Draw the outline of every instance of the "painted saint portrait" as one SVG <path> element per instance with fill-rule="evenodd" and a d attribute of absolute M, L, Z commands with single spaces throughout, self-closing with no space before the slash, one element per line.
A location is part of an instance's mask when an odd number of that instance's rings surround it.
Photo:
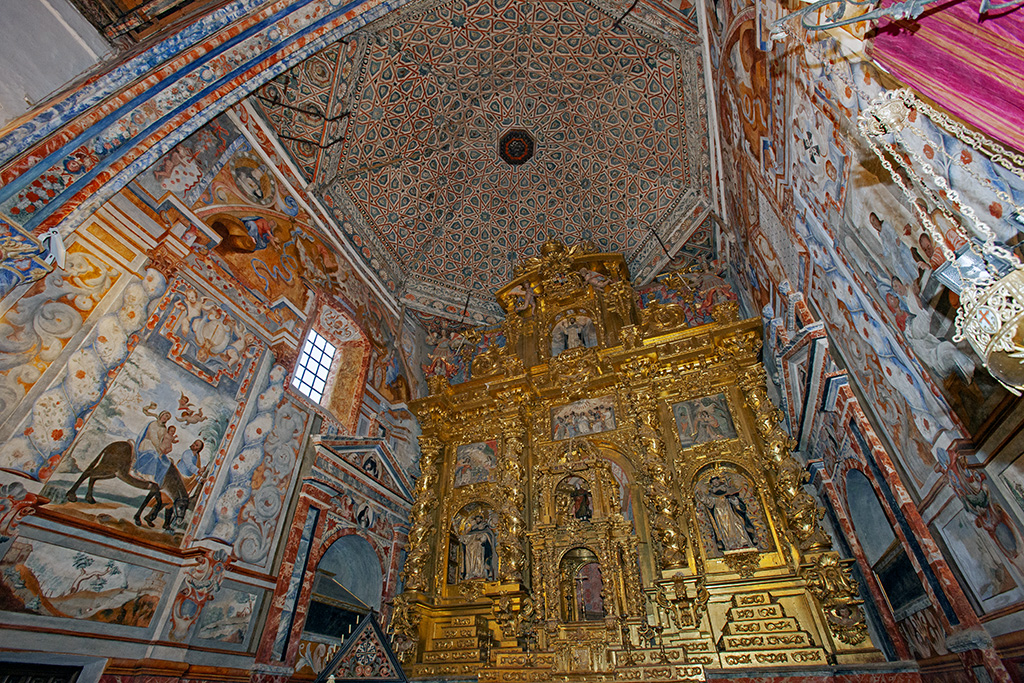
<path fill-rule="evenodd" d="M 721 557 L 728 553 L 756 549 L 764 552 L 771 548 L 768 531 L 763 512 L 754 487 L 746 477 L 735 472 L 713 471 L 702 476 L 695 487 L 694 495 L 699 525 L 705 549 L 709 557 Z"/>
<path fill-rule="evenodd" d="M 551 338 L 551 357 L 555 357 L 564 351 L 576 348 L 591 348 L 597 346 L 597 332 L 593 321 L 589 316 L 571 314 L 564 317 L 552 327 Z"/>
<path fill-rule="evenodd" d="M 591 399 L 585 399 L 563 406 L 553 408 L 551 413 L 552 435 L 553 440 L 560 440 L 614 430 L 616 426 L 615 404 L 613 395 Z"/>
<path fill-rule="evenodd" d="M 488 504 L 480 502 L 473 502 L 464 507 L 453 517 L 449 537 L 449 560 L 448 583 L 456 583 L 475 580 L 494 581 L 497 577 L 498 561 L 495 529 L 498 522 L 498 515 Z"/>
<path fill-rule="evenodd" d="M 490 480 L 492 471 L 496 465 L 497 441 L 492 440 L 461 445 L 456 450 L 456 457 L 454 467 L 454 480 L 453 487 L 456 488 L 473 484 L 486 482 Z"/>
<path fill-rule="evenodd" d="M 251 155 L 243 155 L 236 160 L 232 168 L 232 177 L 236 186 L 243 197 L 258 205 L 268 206 L 274 203 L 276 185 L 272 174 L 267 167 Z"/>
<path fill-rule="evenodd" d="M 672 406 L 681 446 L 684 449 L 715 440 L 736 438 L 737 435 L 725 395 L 721 393 L 713 396 L 681 402 Z"/>

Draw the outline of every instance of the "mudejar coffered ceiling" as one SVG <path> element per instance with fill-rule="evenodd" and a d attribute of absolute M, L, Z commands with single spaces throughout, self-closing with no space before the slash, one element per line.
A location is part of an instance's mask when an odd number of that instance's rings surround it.
<path fill-rule="evenodd" d="M 459 0 L 413 4 L 392 12 L 344 42 L 330 46 L 261 89 L 258 101 L 285 145 L 349 239 L 387 287 L 413 307 L 455 318 L 466 312 L 478 321 L 501 317 L 492 293 L 511 278 L 516 260 L 534 255 L 537 245 L 556 236 L 568 244 L 590 239 L 608 251 L 625 251 L 634 275 L 640 276 L 670 249 L 685 239 L 711 206 L 706 105 L 699 35 L 687 21 L 671 21 L 644 3 L 633 7 L 582 2 L 508 2 L 504 0 Z"/>

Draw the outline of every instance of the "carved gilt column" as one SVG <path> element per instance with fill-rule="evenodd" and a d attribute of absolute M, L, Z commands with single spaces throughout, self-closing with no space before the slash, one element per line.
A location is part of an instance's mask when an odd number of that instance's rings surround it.
<path fill-rule="evenodd" d="M 858 645 L 867 639 L 867 626 L 857 586 L 848 567 L 854 560 L 843 560 L 832 548 L 831 540 L 818 521 L 825 515 L 815 500 L 803 487 L 809 480 L 809 474 L 791 454 L 792 440 L 781 427 L 781 414 L 768 397 L 766 387 L 767 373 L 762 365 L 754 365 L 746 369 L 738 378 L 745 397 L 745 402 L 755 417 L 755 423 L 764 444 L 765 469 L 773 483 L 777 502 L 787 522 L 787 536 L 802 554 L 800 571 L 810 591 L 820 603 L 830 630 L 840 641 L 849 645 Z"/>
<path fill-rule="evenodd" d="M 629 406 L 635 425 L 634 439 L 649 481 L 645 489 L 645 501 L 649 516 L 652 534 L 660 546 L 659 558 L 662 570 L 682 567 L 686 565 L 685 537 L 678 523 L 678 507 L 672 492 L 674 490 L 671 471 L 667 466 L 666 451 L 657 409 L 657 399 L 652 387 L 647 384 L 633 389 L 629 392 Z M 643 373 L 643 367 L 637 366 L 631 374 Z"/>
<path fill-rule="evenodd" d="M 524 421 L 518 409 L 516 412 L 499 418 L 505 442 L 498 483 L 504 496 L 501 513 L 505 528 L 499 538 L 500 578 L 503 582 L 522 582 L 524 569 L 526 568 L 525 533 L 526 526 L 524 516 L 526 503 L 523 458 L 525 448 L 526 432 Z"/>
<path fill-rule="evenodd" d="M 445 444 L 434 436 L 424 434 L 419 437 L 421 475 L 415 488 L 415 502 L 411 514 L 411 527 L 408 539 L 406 561 L 402 576 L 406 591 L 428 592 L 428 574 L 425 570 L 431 554 L 429 539 L 434 527 L 437 508 L 437 484 L 439 477 L 437 470 Z"/>

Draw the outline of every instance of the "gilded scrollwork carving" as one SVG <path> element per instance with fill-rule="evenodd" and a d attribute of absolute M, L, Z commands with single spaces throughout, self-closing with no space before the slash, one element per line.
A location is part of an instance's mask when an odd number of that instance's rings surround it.
<path fill-rule="evenodd" d="M 805 554 L 824 551 L 831 548 L 831 540 L 819 524 L 824 512 L 804 487 L 810 476 L 791 454 L 792 440 L 781 428 L 781 414 L 767 396 L 766 383 L 766 373 L 762 365 L 753 365 L 739 379 L 739 383 L 745 394 L 745 403 L 754 415 L 754 423 L 764 444 L 764 464 L 769 473 L 773 476 L 777 502 L 785 517 L 787 524 L 787 534 L 794 545 Z"/>
<path fill-rule="evenodd" d="M 813 563 L 801 567 L 801 573 L 807 583 L 807 587 L 820 603 L 830 630 L 840 641 L 849 645 L 858 645 L 867 639 L 867 626 L 857 586 L 851 575 L 849 566 L 854 560 L 842 560 L 837 553 L 829 551 L 819 554 Z"/>
<path fill-rule="evenodd" d="M 646 494 L 645 503 L 652 525 L 651 531 L 659 546 L 659 560 L 662 568 L 667 569 L 682 567 L 686 564 L 685 539 L 677 520 L 677 505 L 672 494 L 673 486 L 671 471 L 667 468 L 666 454 L 656 399 L 652 389 L 641 387 L 630 392 L 628 401 L 634 422 L 636 447 L 640 454 L 649 485 L 645 488 Z"/>
<path fill-rule="evenodd" d="M 430 558 L 430 544 L 433 534 L 433 526 L 437 505 L 437 496 L 435 488 L 439 460 L 445 445 L 435 437 L 424 435 L 419 438 L 421 475 L 416 484 L 415 499 L 411 514 L 411 527 L 408 539 L 406 560 L 402 578 L 407 591 L 427 591 L 427 579 L 426 568 Z"/>
<path fill-rule="evenodd" d="M 760 320 L 739 320 L 736 305 L 718 304 L 715 322 L 691 329 L 672 305 L 654 303 L 641 312 L 622 256 L 548 244 L 536 259 L 524 259 L 514 281 L 498 292 L 505 317 L 505 347 L 483 347 L 473 338 L 472 380 L 452 386 L 442 377 L 430 378 L 431 396 L 409 403 L 421 422 L 421 479 L 416 483 L 404 577 L 407 591 L 394 603 L 393 627 L 404 665 L 413 676 L 478 676 L 482 683 L 517 681 L 540 683 L 588 674 L 627 683 L 655 680 L 703 680 L 702 668 L 814 664 L 873 652 L 856 588 L 820 523 L 822 513 L 807 485 L 808 473 L 791 454 L 792 442 L 767 394 L 766 376 L 757 359 L 761 341 Z M 734 599 L 723 619 L 721 596 L 727 591 Z M 776 595 L 802 607 L 788 615 Z M 486 572 L 469 573 L 467 566 L 480 566 L 482 552 Z M 479 450 L 494 455 L 479 466 Z"/>
<path fill-rule="evenodd" d="M 642 321 L 641 328 L 644 337 L 651 337 L 687 327 L 686 309 L 677 304 L 662 304 L 656 301 L 650 303 L 642 312 Z"/>

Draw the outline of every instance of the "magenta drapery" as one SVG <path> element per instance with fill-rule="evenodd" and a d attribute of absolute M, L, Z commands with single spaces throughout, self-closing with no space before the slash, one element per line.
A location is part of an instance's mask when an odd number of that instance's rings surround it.
<path fill-rule="evenodd" d="M 980 20 L 978 13 L 981 0 L 960 0 L 959 2 L 933 3 L 916 22 L 895 23 L 883 20 L 869 49 L 872 58 L 903 83 L 931 100 L 949 113 L 971 124 L 988 135 L 1018 150 L 1024 151 L 1024 6 L 989 14 Z"/>

